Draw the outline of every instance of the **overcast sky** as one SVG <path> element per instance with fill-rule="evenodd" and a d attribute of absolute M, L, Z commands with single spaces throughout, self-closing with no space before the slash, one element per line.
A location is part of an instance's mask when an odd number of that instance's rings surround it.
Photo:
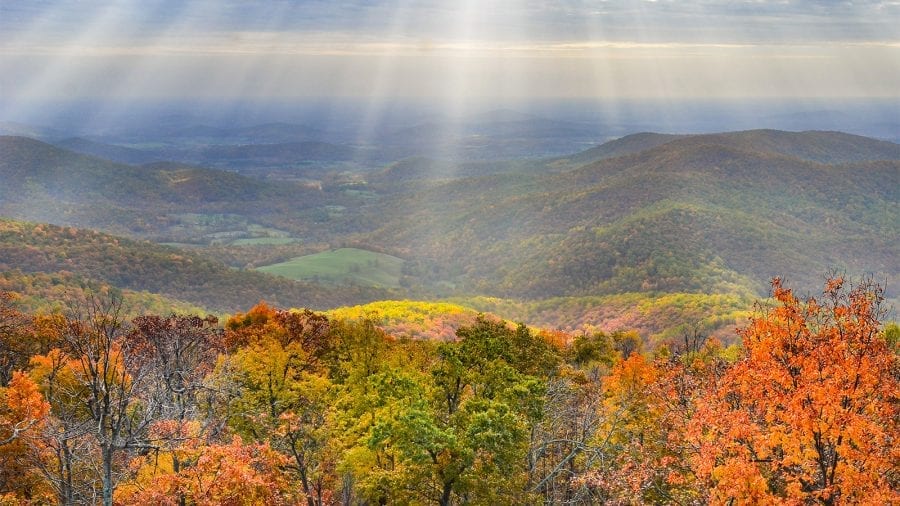
<path fill-rule="evenodd" d="M 754 1 L 584 0 L 531 1 L 495 0 L 344 1 L 232 0 L 184 1 L 0 0 L 0 95 L 9 100 L 97 97 L 137 98 L 256 97 L 336 97 L 441 99 L 451 104 L 473 99 L 512 98 L 619 98 L 900 97 L 900 1 Z"/>

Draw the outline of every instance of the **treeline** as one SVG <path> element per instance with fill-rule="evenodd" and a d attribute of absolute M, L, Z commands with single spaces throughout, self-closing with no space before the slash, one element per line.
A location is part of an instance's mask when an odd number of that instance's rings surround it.
<path fill-rule="evenodd" d="M 220 324 L 213 317 L 143 316 L 127 321 L 117 298 L 88 295 L 56 314 L 26 314 L 17 310 L 13 294 L 0 295 L 0 500 L 4 504 L 348 504 L 522 504 L 639 503 L 720 504 L 777 502 L 887 504 L 900 501 L 898 406 L 898 327 L 883 325 L 882 289 L 870 282 L 848 287 L 841 279 L 831 279 L 819 299 L 800 300 L 775 279 L 772 305 L 761 307 L 741 333 L 743 347 L 724 347 L 699 333 L 689 333 L 651 352 L 635 331 L 571 336 L 556 332 L 536 332 L 482 316 L 459 328 L 451 341 L 393 338 L 366 319 L 341 319 L 307 311 L 283 311 L 261 304 Z"/>
<path fill-rule="evenodd" d="M 19 271 L 2 271 L 0 275 L 0 292 L 13 292 L 17 294 L 16 305 L 21 311 L 38 312 L 63 312 L 66 308 L 67 301 L 73 298 L 84 298 L 90 293 L 114 292 L 115 296 L 120 297 L 132 316 L 151 313 L 160 314 L 176 313 L 205 315 L 209 312 L 203 308 L 185 302 L 144 291 L 122 290 L 65 271 L 50 273 L 23 273 Z"/>

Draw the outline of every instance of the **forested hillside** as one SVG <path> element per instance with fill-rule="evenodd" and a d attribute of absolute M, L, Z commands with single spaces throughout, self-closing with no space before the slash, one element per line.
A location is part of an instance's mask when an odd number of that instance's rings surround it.
<path fill-rule="evenodd" d="M 900 145 L 833 132 L 782 132 L 765 130 L 683 137 L 639 133 L 567 158 L 543 161 L 458 163 L 411 159 L 376 172 L 323 180 L 317 186 L 271 182 L 227 172 L 169 163 L 129 166 L 80 155 L 24 138 L 3 137 L 0 170 L 8 183 L 2 191 L 1 212 L 26 219 L 89 227 L 181 245 L 212 246 L 211 253 L 237 267 L 273 265 L 303 255 L 350 245 L 404 259 L 403 285 L 418 298 L 457 295 L 485 295 L 527 299 L 614 294 L 623 292 L 764 293 L 766 280 L 780 274 L 808 291 L 830 270 L 876 274 L 886 281 L 892 297 L 900 207 Z"/>
<path fill-rule="evenodd" d="M 375 323 L 430 314 L 465 315 L 465 311 L 449 305 L 383 305 L 319 314 L 304 310 L 282 311 L 262 303 L 219 324 L 215 318 L 145 315 L 129 320 L 114 295 L 83 294 L 58 312 L 35 315 L 20 310 L 13 295 L 0 291 L 0 495 L 5 503 L 212 504 L 512 504 L 677 503 L 681 504 L 848 503 L 893 504 L 900 500 L 897 464 L 898 327 L 883 324 L 883 290 L 869 281 L 854 285 L 833 277 L 817 299 L 800 299 L 778 279 L 773 281 L 773 302 L 760 306 L 740 332 L 742 344 L 727 347 L 697 331 L 652 352 L 636 332 L 570 334 L 530 329 L 488 317 L 468 315 L 445 340 L 409 339 L 408 328 L 379 329 Z"/>
<path fill-rule="evenodd" d="M 683 324 L 728 330 L 754 297 L 764 296 L 767 280 L 777 275 L 793 281 L 800 290 L 813 290 L 827 272 L 871 273 L 886 283 L 889 298 L 896 299 L 896 239 L 900 233 L 900 145 L 834 132 L 788 132 L 760 130 L 708 135 L 634 134 L 568 157 L 539 160 L 461 162 L 412 158 L 370 172 L 328 176 L 314 184 L 278 182 L 169 162 L 130 166 L 78 154 L 18 136 L 0 138 L 0 170 L 7 183 L 0 191 L 0 211 L 23 218 L 103 230 L 189 249 L 180 253 L 103 236 L 103 244 L 128 244 L 128 255 L 106 247 L 80 246 L 78 262 L 45 252 L 61 244 L 6 240 L 6 268 L 49 273 L 65 270 L 124 289 L 147 290 L 215 310 L 237 310 L 264 298 L 277 304 L 325 308 L 399 297 L 421 300 L 452 297 L 469 307 L 493 311 L 496 304 L 482 304 L 480 296 L 501 297 L 499 315 L 559 329 L 634 327 L 662 341 Z M 335 257 L 348 246 L 366 258 L 391 259 L 388 270 L 336 260 L 312 267 L 313 259 Z M 738 302 L 701 304 L 705 308 L 678 322 L 679 298 L 715 299 L 722 294 Z M 167 270 L 172 255 L 191 259 L 189 274 L 148 275 Z M 300 284 L 239 271 L 248 268 L 280 272 L 300 280 Z M 322 281 L 353 280 L 366 286 L 317 288 Z M 640 303 L 659 310 L 635 311 Z M 141 271 L 152 255 L 154 267 Z M 226 262 L 234 271 L 208 259 Z M 207 281 L 201 270 L 219 281 Z"/>
<path fill-rule="evenodd" d="M 0 175 L 5 183 L 0 189 L 0 215 L 26 220 L 98 229 L 119 234 L 174 242 L 183 241 L 207 244 L 223 233 L 225 237 L 294 236 L 306 240 L 323 235 L 318 224 L 329 219 L 324 210 L 326 205 L 351 206 L 358 199 L 338 191 L 327 194 L 317 187 L 293 183 L 270 183 L 235 173 L 170 162 L 157 162 L 144 165 L 127 165 L 76 153 L 23 137 L 0 137 Z M 329 232 L 343 232 L 345 227 L 331 222 Z"/>
<path fill-rule="evenodd" d="M 390 297 L 390 292 L 373 288 L 339 285 L 324 287 L 310 283 L 297 282 L 256 272 L 236 270 L 196 254 L 146 242 L 138 242 L 89 230 L 4 220 L 0 220 L 0 271 L 20 271 L 24 273 L 73 274 L 94 282 L 101 282 L 122 289 L 151 292 L 191 303 L 209 310 L 231 312 L 263 300 L 280 305 L 321 309 Z"/>
<path fill-rule="evenodd" d="M 746 290 L 761 295 L 770 276 L 782 275 L 811 290 L 829 269 L 877 273 L 890 281 L 897 275 L 896 239 L 900 233 L 900 164 L 897 145 L 836 133 L 751 132 L 684 137 L 632 154 L 602 160 L 574 170 L 546 175 L 514 173 L 442 182 L 384 202 L 380 212 L 389 217 L 367 240 L 393 247 L 410 257 L 422 259 L 443 270 L 433 276 L 454 280 L 474 292 L 506 296 L 535 298 L 564 295 L 590 295 L 640 291 L 728 292 Z"/>

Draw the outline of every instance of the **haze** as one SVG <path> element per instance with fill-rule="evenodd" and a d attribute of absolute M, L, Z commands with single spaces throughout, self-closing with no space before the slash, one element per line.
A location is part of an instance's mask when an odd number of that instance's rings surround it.
<path fill-rule="evenodd" d="M 6 1 L 0 2 L 0 87 L 6 103 L 63 98 L 180 98 L 325 97 L 441 99 L 453 104 L 471 100 L 667 98 L 855 97 L 860 98 L 897 98 L 900 88 L 900 1 L 777 1 L 577 1 L 533 2 L 502 0 L 342 2 L 320 1 L 120 1 Z"/>

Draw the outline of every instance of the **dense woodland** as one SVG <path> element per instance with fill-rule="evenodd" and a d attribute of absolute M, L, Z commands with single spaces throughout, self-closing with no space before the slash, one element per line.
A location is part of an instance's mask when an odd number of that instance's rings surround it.
<path fill-rule="evenodd" d="M 687 332 L 660 345 L 649 345 L 635 332 L 569 334 L 535 330 L 480 315 L 445 339 L 411 339 L 385 333 L 362 314 L 325 315 L 305 310 L 281 310 L 262 304 L 219 322 L 213 317 L 145 315 L 131 318 L 114 292 L 85 291 L 57 312 L 21 312 L 15 293 L 0 296 L 0 490 L 3 504 L 380 504 L 701 503 L 891 504 L 900 501 L 898 401 L 900 328 L 885 322 L 883 289 L 873 282 L 851 283 L 832 277 L 819 297 L 801 299 L 775 278 L 770 301 L 758 305 L 748 323 L 739 330 L 741 343 L 728 347 L 700 332 Z"/>

